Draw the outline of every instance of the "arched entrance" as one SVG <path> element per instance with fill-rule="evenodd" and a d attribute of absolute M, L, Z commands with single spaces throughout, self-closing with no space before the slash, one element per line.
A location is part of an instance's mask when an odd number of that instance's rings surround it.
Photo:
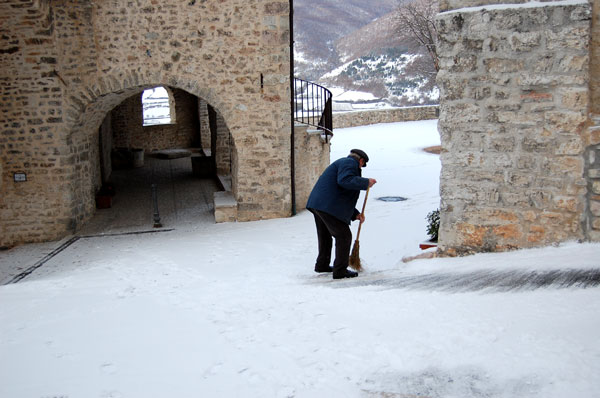
<path fill-rule="evenodd" d="M 81 168 L 89 171 L 85 174 L 90 177 L 81 181 L 82 188 L 89 183 L 93 193 L 85 207 L 93 210 L 76 227 L 81 235 L 146 231 L 158 226 L 169 228 L 214 222 L 213 193 L 226 189 L 231 180 L 233 141 L 225 120 L 217 110 L 203 99 L 184 90 L 169 86 L 140 86 L 122 93 L 118 97 L 125 97 L 121 102 L 107 111 L 98 128 L 94 128 L 94 123 L 85 123 L 78 136 L 89 136 L 89 155 L 83 157 L 88 163 L 82 162 Z M 147 94 L 158 87 L 166 94 Z M 163 99 L 168 109 L 161 109 Z"/>

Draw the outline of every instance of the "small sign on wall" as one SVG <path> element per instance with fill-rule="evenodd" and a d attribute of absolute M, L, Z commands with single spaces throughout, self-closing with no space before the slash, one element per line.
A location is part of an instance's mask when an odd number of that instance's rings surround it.
<path fill-rule="evenodd" d="M 18 172 L 14 173 L 14 182 L 26 182 L 27 180 L 27 178 L 26 173 L 22 172 Z"/>

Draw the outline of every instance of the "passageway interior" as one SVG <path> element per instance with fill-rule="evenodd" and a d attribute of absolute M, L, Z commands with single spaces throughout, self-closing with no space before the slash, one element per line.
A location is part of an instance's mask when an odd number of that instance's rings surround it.
<path fill-rule="evenodd" d="M 216 173 L 226 178 L 230 171 L 230 135 L 221 115 L 202 99 L 184 91 L 169 87 L 146 88 L 126 99 L 107 114 L 98 131 L 98 164 L 101 183 L 96 192 L 97 213 L 78 232 L 82 235 L 135 232 L 195 225 L 214 221 L 213 193 L 222 188 Z"/>
<path fill-rule="evenodd" d="M 214 223 L 213 193 L 220 189 L 213 178 L 199 178 L 193 174 L 190 157 L 171 159 L 160 159 L 147 156 L 143 167 L 113 170 L 111 177 L 111 183 L 114 188 L 114 194 L 111 198 L 112 203 L 110 208 L 97 209 L 96 214 L 80 231 L 80 235 L 90 235 L 154 230 L 154 208 L 152 196 L 152 183 L 156 186 L 157 205 L 161 223 L 163 228 L 171 228 L 199 226 L 203 223 Z"/>

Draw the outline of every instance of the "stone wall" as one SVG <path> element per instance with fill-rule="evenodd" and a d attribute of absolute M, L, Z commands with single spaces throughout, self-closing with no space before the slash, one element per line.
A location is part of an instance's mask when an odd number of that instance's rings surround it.
<path fill-rule="evenodd" d="M 208 104 L 202 99 L 198 99 L 198 112 L 200 124 L 201 146 L 202 149 L 210 151 L 211 149 L 211 137 L 209 117 Z"/>
<path fill-rule="evenodd" d="M 551 2 L 539 7 L 532 3 L 525 7 L 489 6 L 445 12 L 438 15 L 437 21 L 440 38 L 438 45 L 441 69 L 438 75 L 441 97 L 439 125 L 442 146 L 440 250 L 450 253 L 502 250 L 518 247 L 538 246 L 586 237 L 585 218 L 587 183 L 584 177 L 586 147 L 590 142 L 588 111 L 589 107 L 589 52 L 591 8 L 587 2 Z"/>
<path fill-rule="evenodd" d="M 309 195 L 316 182 L 321 174 L 330 163 L 330 138 L 325 140 L 320 130 L 309 129 L 308 126 L 296 124 L 295 129 L 295 172 L 296 194 L 296 209 L 299 211 L 305 208 Z"/>
<path fill-rule="evenodd" d="M 215 152 L 213 155 L 215 159 L 216 170 L 219 175 L 231 175 L 231 164 L 232 160 L 231 155 L 231 151 L 235 149 L 233 145 L 231 134 L 226 124 L 224 119 L 220 114 L 216 114 L 216 122 Z"/>
<path fill-rule="evenodd" d="M 0 3 L 0 98 L 2 112 L 0 116 L 0 161 L 2 171 L 0 187 L 0 247 L 9 246 L 19 241 L 35 241 L 57 238 L 66 230 L 75 226 L 71 206 L 65 207 L 64 203 L 73 201 L 74 191 L 69 179 L 74 172 L 74 151 L 64 145 L 65 137 L 60 137 L 60 127 L 64 122 L 63 110 L 64 98 L 63 85 L 55 73 L 59 50 L 54 45 L 54 23 L 49 8 L 49 2 L 15 2 Z M 14 182 L 14 173 L 25 173 L 27 181 Z"/>
<path fill-rule="evenodd" d="M 197 99 L 198 98 L 182 90 L 172 90 L 174 103 L 175 123 L 147 126 L 143 125 L 142 101 L 141 94 L 137 94 L 125 100 L 111 112 L 113 136 L 114 137 L 113 146 L 124 148 L 140 148 L 148 152 L 164 149 L 200 147 L 200 131 Z"/>
<path fill-rule="evenodd" d="M 102 123 L 100 129 L 100 140 L 101 154 L 100 158 L 101 166 L 101 171 L 104 173 L 101 177 L 100 185 L 103 183 L 108 182 L 112 173 L 112 162 L 111 157 L 113 146 L 113 139 L 112 122 L 111 113 L 108 113 L 106 117 Z"/>
<path fill-rule="evenodd" d="M 290 102 L 289 1 L 255 0 L 214 0 L 192 1 L 119 0 L 86 2 L 72 0 L 42 1 L 7 0 L 0 3 L 0 100 L 2 104 L 0 143 L 1 184 L 0 201 L 1 246 L 54 239 L 78 230 L 95 212 L 94 195 L 100 182 L 99 126 L 110 111 L 131 96 L 140 95 L 144 89 L 160 86 L 183 90 L 210 103 L 224 119 L 236 144 L 232 159 L 233 193 L 238 204 L 238 216 L 243 220 L 288 216 L 291 210 L 290 179 Z M 15 172 L 27 173 L 27 181 L 16 183 L 12 179 Z"/>
<path fill-rule="evenodd" d="M 593 17 L 590 44 L 590 79 L 591 101 L 591 112 L 597 115 L 600 115 L 600 0 L 593 0 Z"/>
<path fill-rule="evenodd" d="M 439 107 L 435 105 L 430 106 L 422 106 L 398 108 L 374 110 L 346 112 L 337 112 L 333 114 L 333 128 L 343 128 L 367 125 L 381 123 L 386 123 L 435 119 L 438 117 Z"/>
<path fill-rule="evenodd" d="M 584 224 L 587 240 L 600 241 L 600 115 L 592 115 L 592 123 L 589 127 L 590 139 L 591 144 L 586 149 L 585 158 L 586 164 L 585 175 L 587 178 L 587 202 Z"/>

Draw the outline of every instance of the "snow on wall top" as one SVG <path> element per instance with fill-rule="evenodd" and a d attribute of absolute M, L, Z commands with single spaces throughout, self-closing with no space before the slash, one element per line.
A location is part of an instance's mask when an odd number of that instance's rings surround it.
<path fill-rule="evenodd" d="M 479 4 L 483 2 L 476 2 L 466 7 L 456 8 L 452 6 L 453 2 L 451 1 L 447 1 L 439 7 L 443 11 L 439 14 L 447 14 L 457 12 L 475 12 L 483 10 L 497 10 L 519 8 L 530 8 L 556 6 L 563 6 L 585 4 L 589 4 L 589 0 L 560 0 L 558 1 L 545 1 L 547 2 L 533 1 L 513 3 L 489 4 Z M 463 6 L 469 3 L 468 1 L 459 1 L 454 4 L 454 6 Z"/>

